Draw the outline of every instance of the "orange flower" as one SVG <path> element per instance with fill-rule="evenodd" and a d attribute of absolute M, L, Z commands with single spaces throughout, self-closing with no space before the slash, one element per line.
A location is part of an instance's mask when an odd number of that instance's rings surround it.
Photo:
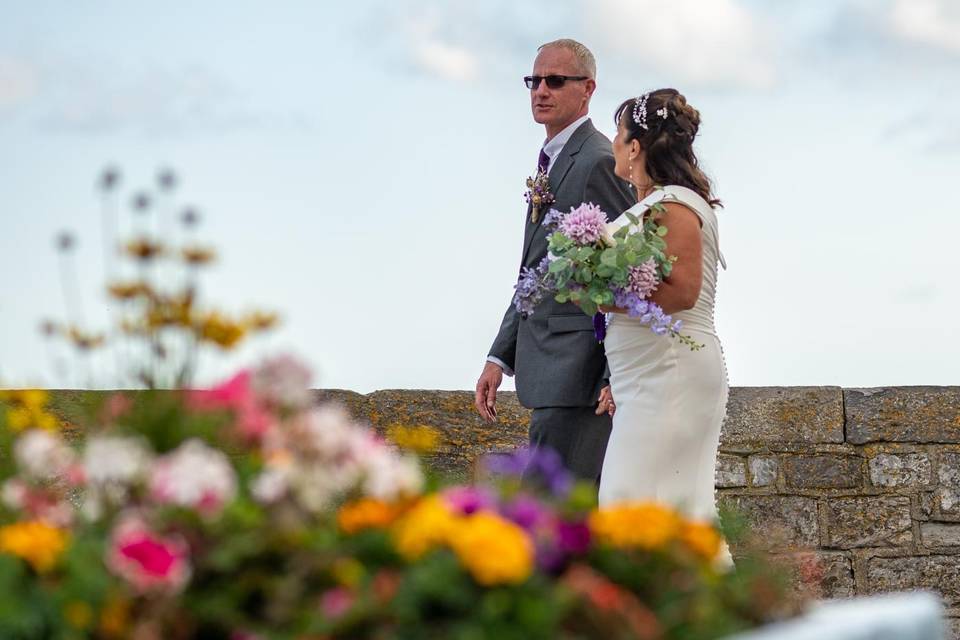
<path fill-rule="evenodd" d="M 337 514 L 337 522 L 340 529 L 347 534 L 352 534 L 365 529 L 380 529 L 388 527 L 398 517 L 399 509 L 395 506 L 373 498 L 364 498 L 342 505 Z"/>
<path fill-rule="evenodd" d="M 681 521 L 678 515 L 671 509 L 661 504 L 650 502 L 639 502 L 635 503 L 623 503 L 594 511 L 587 520 L 591 530 L 598 539 L 613 546 L 627 548 L 639 548 L 647 550 L 655 550 L 661 548 L 676 536 L 680 529 Z"/>
<path fill-rule="evenodd" d="M 714 526 L 709 523 L 692 521 L 684 523 L 679 536 L 682 542 L 704 560 L 710 561 L 714 559 L 720 551 L 721 543 L 720 535 Z"/>
<path fill-rule="evenodd" d="M 225 349 L 229 349 L 235 346 L 244 336 L 246 332 L 244 326 L 232 321 L 218 312 L 210 312 L 199 319 L 199 324 L 197 328 L 198 338 L 213 343 Z"/>
<path fill-rule="evenodd" d="M 28 521 L 15 523 L 0 528 L 0 552 L 6 553 L 17 556 L 27 561 L 38 572 L 43 573 L 53 568 L 66 547 L 68 538 L 68 533 L 39 521 Z"/>

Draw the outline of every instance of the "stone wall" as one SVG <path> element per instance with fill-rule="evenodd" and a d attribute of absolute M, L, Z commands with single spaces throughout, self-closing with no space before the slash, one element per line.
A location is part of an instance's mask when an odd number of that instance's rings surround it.
<path fill-rule="evenodd" d="M 942 595 L 955 636 L 960 638 L 960 388 L 924 387 L 845 389 L 834 387 L 732 388 L 716 471 L 718 498 L 737 507 L 759 532 L 770 551 L 779 554 L 810 550 L 823 562 L 823 592 L 828 598 L 918 588 L 934 589 Z M 474 461 L 485 452 L 508 450 L 525 442 L 528 415 L 510 392 L 499 394 L 499 423 L 487 426 L 475 415 L 472 392 L 380 391 L 364 396 L 350 392 L 328 391 L 321 394 L 341 401 L 382 430 L 394 424 L 437 426 L 445 436 L 430 464 L 456 474 L 469 475 Z"/>

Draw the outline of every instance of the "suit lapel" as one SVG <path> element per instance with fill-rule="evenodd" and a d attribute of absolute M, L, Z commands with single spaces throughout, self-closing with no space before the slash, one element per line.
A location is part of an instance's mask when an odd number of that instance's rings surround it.
<path fill-rule="evenodd" d="M 596 130 L 588 118 L 573 134 L 561 150 L 549 173 L 549 180 L 550 192 L 556 197 L 563 182 L 575 162 L 576 156 L 580 151 L 587 138 Z M 523 254 L 521 264 L 525 263 L 533 239 L 542 223 L 547 211 L 541 211 L 535 223 L 530 221 L 532 207 L 528 204 L 526 221 Z"/>

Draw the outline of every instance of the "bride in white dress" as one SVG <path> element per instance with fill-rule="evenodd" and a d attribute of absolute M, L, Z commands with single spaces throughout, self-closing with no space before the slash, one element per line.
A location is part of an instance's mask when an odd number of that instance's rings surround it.
<path fill-rule="evenodd" d="M 601 505 L 627 500 L 658 500 L 675 506 L 690 518 L 709 520 L 715 519 L 714 470 L 720 432 L 728 395 L 727 373 L 713 317 L 718 265 L 724 262 L 719 250 L 717 219 L 713 208 L 720 204 L 712 195 L 709 180 L 699 168 L 692 146 L 700 121 L 699 113 L 675 89 L 662 89 L 624 102 L 617 111 L 618 133 L 613 142 L 617 175 L 630 181 L 637 189 L 639 203 L 629 210 L 638 217 L 653 214 L 649 207 L 658 202 L 666 208 L 660 221 L 668 228 L 666 254 L 678 257 L 669 276 L 651 297 L 667 313 L 684 322 L 682 331 L 704 347 L 696 352 L 674 339 L 657 335 L 621 310 L 613 309 L 605 340 L 615 412 L 599 488 Z"/>

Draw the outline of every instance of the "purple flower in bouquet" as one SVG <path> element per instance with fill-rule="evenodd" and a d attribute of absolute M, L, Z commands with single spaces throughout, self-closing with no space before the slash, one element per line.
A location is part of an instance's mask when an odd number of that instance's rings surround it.
<path fill-rule="evenodd" d="M 558 225 L 563 215 L 559 210 L 555 209 L 551 209 L 545 216 L 543 221 L 543 225 L 547 227 L 553 227 Z"/>
<path fill-rule="evenodd" d="M 546 275 L 550 260 L 549 256 L 545 256 L 536 268 L 522 267 L 515 289 L 515 293 L 513 301 L 516 310 L 525 317 L 533 314 L 535 308 L 543 299 L 548 290 Z"/>
<path fill-rule="evenodd" d="M 441 495 L 444 502 L 455 512 L 465 515 L 469 515 L 484 509 L 493 509 L 496 505 L 496 499 L 492 491 L 486 487 L 468 486 L 454 486 L 443 491 Z"/>
<path fill-rule="evenodd" d="M 642 298 L 649 298 L 658 286 L 659 280 L 655 261 L 652 258 L 637 266 L 630 267 L 629 272 L 627 290 L 637 295 Z"/>
<path fill-rule="evenodd" d="M 607 217 L 599 207 L 591 203 L 583 203 L 560 218 L 558 229 L 575 243 L 582 246 L 596 243 L 603 235 L 607 221 Z"/>
<path fill-rule="evenodd" d="M 659 335 L 665 335 L 672 332 L 678 332 L 681 325 L 679 320 L 674 322 L 671 316 L 665 314 L 659 305 L 641 297 L 632 291 L 622 289 L 614 291 L 616 306 L 627 309 L 628 316 L 639 319 L 641 323 L 649 326 L 653 332 Z"/>

